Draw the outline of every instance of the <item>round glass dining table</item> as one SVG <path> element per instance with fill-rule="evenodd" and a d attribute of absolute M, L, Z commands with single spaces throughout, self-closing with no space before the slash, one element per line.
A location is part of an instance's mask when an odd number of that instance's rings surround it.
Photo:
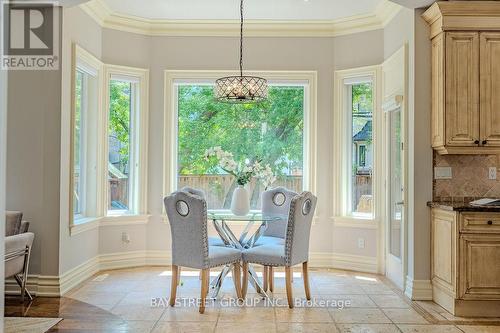
<path fill-rule="evenodd" d="M 282 221 L 288 217 L 282 215 L 264 215 L 259 211 L 250 211 L 246 216 L 238 216 L 233 214 L 229 211 L 215 210 L 208 210 L 207 214 L 207 218 L 212 221 L 215 229 L 226 246 L 242 250 L 254 247 L 258 240 L 264 233 L 270 223 Z M 228 273 L 232 271 L 233 265 L 230 264 L 225 266 L 217 277 L 211 281 L 210 286 L 211 290 L 210 295 L 212 298 L 216 298 L 220 291 L 223 282 Z M 260 281 L 252 265 L 248 265 L 248 278 L 250 283 L 257 293 L 264 297 L 269 297 L 264 290 Z M 229 221 L 239 222 L 246 226 L 238 238 L 235 234 L 231 229 L 230 224 L 226 223 Z"/>

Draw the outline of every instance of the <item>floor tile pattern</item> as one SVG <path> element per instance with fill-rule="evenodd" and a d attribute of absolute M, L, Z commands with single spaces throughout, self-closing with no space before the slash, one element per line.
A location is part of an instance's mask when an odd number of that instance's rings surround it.
<path fill-rule="evenodd" d="M 432 301 L 411 302 L 383 276 L 336 270 L 310 270 L 311 293 L 316 306 L 306 303 L 301 274 L 295 271 L 293 286 L 296 303 L 303 305 L 292 309 L 286 307 L 284 272 L 276 271 L 272 306 L 258 297 L 250 286 L 246 303 L 241 306 L 234 305 L 234 290 L 231 278 L 227 278 L 223 285 L 219 301 L 208 306 L 204 315 L 199 314 L 195 305 L 188 303 L 199 296 L 200 281 L 197 271 L 183 270 L 181 278 L 181 284 L 178 288 L 179 307 L 167 307 L 170 290 L 171 272 L 169 267 L 143 267 L 102 272 L 90 279 L 61 298 L 37 298 L 30 304 L 21 305 L 18 299 L 10 297 L 6 298 L 5 316 L 54 317 L 65 318 L 49 332 L 132 332 L 143 333 L 186 332 L 265 332 L 280 333 L 284 332 L 385 333 L 500 333 L 500 317 L 487 319 L 454 317 Z M 212 270 L 211 274 L 214 278 L 218 272 Z"/>

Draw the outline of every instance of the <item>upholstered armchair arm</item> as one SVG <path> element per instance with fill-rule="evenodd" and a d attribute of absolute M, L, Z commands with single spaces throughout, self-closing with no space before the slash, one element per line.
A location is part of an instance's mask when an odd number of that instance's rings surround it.
<path fill-rule="evenodd" d="M 21 224 L 20 228 L 19 233 L 24 233 L 28 232 L 29 228 L 30 222 L 26 221 L 22 221 Z"/>
<path fill-rule="evenodd" d="M 23 272 L 26 252 L 27 247 L 31 248 L 33 243 L 34 237 L 33 233 L 28 232 L 21 234 L 5 237 L 5 279 L 19 273 Z"/>

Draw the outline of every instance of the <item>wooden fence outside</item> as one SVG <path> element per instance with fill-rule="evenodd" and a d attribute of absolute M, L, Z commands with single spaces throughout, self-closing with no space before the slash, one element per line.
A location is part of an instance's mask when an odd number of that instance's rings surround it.
<path fill-rule="evenodd" d="M 218 209 L 222 208 L 229 209 L 231 202 L 232 194 L 237 185 L 233 176 L 229 175 L 182 175 L 178 177 L 178 189 L 186 186 L 203 190 L 207 197 L 207 204 L 209 209 Z M 277 180 L 272 186 L 275 187 L 282 186 L 299 193 L 301 192 L 303 187 L 302 182 L 302 176 L 284 176 Z M 260 208 L 260 196 L 262 191 L 264 191 L 263 185 L 254 178 L 246 187 L 249 191 L 252 209 Z"/>

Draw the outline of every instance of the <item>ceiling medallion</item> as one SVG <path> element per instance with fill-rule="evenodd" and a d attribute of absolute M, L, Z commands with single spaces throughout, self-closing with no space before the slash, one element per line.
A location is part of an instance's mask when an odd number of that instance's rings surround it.
<path fill-rule="evenodd" d="M 266 100 L 268 96 L 268 89 L 267 80 L 261 77 L 249 76 L 243 76 L 243 6 L 243 0 L 241 0 L 240 5 L 240 75 L 224 77 L 216 80 L 214 89 L 215 99 L 220 102 L 238 104 L 247 104 L 260 102 Z"/>

